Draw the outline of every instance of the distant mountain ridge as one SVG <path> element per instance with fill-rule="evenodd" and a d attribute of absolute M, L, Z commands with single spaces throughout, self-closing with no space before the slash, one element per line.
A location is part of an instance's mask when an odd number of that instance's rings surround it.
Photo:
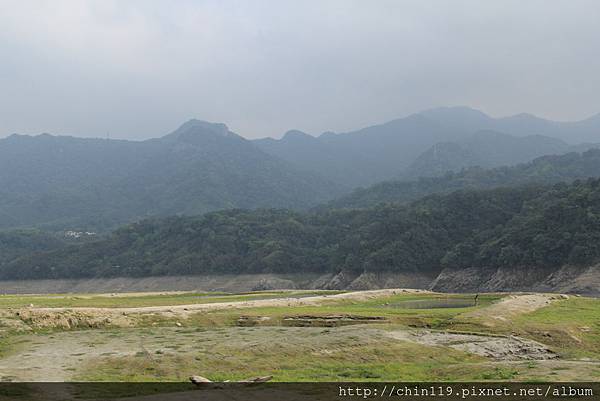
<path fill-rule="evenodd" d="M 499 154 L 502 147 L 504 156 L 485 164 L 484 167 L 495 167 L 508 161 L 512 164 L 528 161 L 549 151 L 563 153 L 570 151 L 569 145 L 600 142 L 600 114 L 580 122 L 554 122 L 526 114 L 502 118 L 493 118 L 479 111 L 465 107 L 447 107 L 428 110 L 381 124 L 346 133 L 325 133 L 316 137 L 297 131 L 291 131 L 280 139 L 265 138 L 253 141 L 264 151 L 289 162 L 304 170 L 312 172 L 349 187 L 367 186 L 382 181 L 411 175 L 420 176 L 413 165 L 419 156 L 436 144 L 457 143 L 466 141 L 478 132 L 496 132 L 505 141 L 496 140 L 485 153 L 479 154 L 471 149 L 464 149 L 464 155 L 474 159 L 479 164 L 499 155 L 494 153 L 494 147 Z M 517 141 L 514 137 L 527 137 L 528 140 Z M 522 145 L 529 149 L 529 153 L 523 152 Z M 485 144 L 478 143 L 479 149 Z"/>
<path fill-rule="evenodd" d="M 435 143 L 460 137 L 460 132 L 451 132 L 435 122 L 419 115 L 414 115 L 406 118 L 394 120 L 380 125 L 364 128 L 357 131 L 337 134 L 333 133 L 326 133 L 317 138 L 308 136 L 286 135 L 280 140 L 268 138 L 253 141 L 266 152 L 288 161 L 303 169 L 320 175 L 349 187 L 368 185 L 383 180 L 399 176 L 417 155 Z"/>
<path fill-rule="evenodd" d="M 522 113 L 511 116 L 496 118 L 490 116 L 478 110 L 462 106 L 455 107 L 443 107 L 427 110 L 419 113 L 440 124 L 470 132 L 474 132 L 478 130 L 492 130 L 516 136 L 535 135 L 541 135 L 560 139 L 570 144 L 574 144 L 590 142 L 594 143 L 600 141 L 600 113 L 579 121 L 555 121 L 544 119 L 528 113 Z"/>
<path fill-rule="evenodd" d="M 527 161 L 542 154 L 556 154 L 585 149 L 590 145 L 571 145 L 557 137 L 599 139 L 600 116 L 575 123 L 555 123 L 527 115 L 495 119 L 475 110 L 459 107 L 434 109 L 347 133 L 327 133 L 314 137 L 296 130 L 289 131 L 282 139 L 247 140 L 229 130 L 226 125 L 192 119 L 165 137 L 136 142 L 123 140 L 89 139 L 44 134 L 36 136 L 14 135 L 0 140 L 0 228 L 35 227 L 52 230 L 107 230 L 128 222 L 155 216 L 200 214 L 221 209 L 244 208 L 309 208 L 348 193 L 354 188 L 401 178 L 434 175 L 475 165 L 490 167 Z"/>
<path fill-rule="evenodd" d="M 385 181 L 366 188 L 361 188 L 319 207 L 320 208 L 366 208 L 381 203 L 407 203 L 432 194 L 442 194 L 464 189 L 488 189 L 500 187 L 516 187 L 535 184 L 549 184 L 591 178 L 600 176 L 600 149 L 591 149 L 582 153 L 573 152 L 561 155 L 550 155 L 540 157 L 530 162 L 512 166 L 506 166 L 489 169 L 478 167 L 472 167 L 456 172 L 450 172 L 441 176 L 427 177 L 422 177 L 418 179 Z"/>
<path fill-rule="evenodd" d="M 33 137 L 16 135 L 0 140 L 0 228 L 35 226 L 52 229 L 75 228 L 88 228 L 106 229 L 144 217 L 179 214 L 199 214 L 218 209 L 235 208 L 276 207 L 304 208 L 327 199 L 341 190 L 341 186 L 297 169 L 286 162 L 264 153 L 251 142 L 229 131 L 225 125 L 191 120 L 172 133 L 163 137 L 139 142 L 116 140 L 57 137 L 45 134 Z"/>
<path fill-rule="evenodd" d="M 437 143 L 420 155 L 404 172 L 402 176 L 408 179 L 422 177 L 439 176 L 451 171 L 459 171 L 465 168 L 477 166 L 485 168 L 492 168 L 502 166 L 510 166 L 529 161 L 541 156 L 562 154 L 572 151 L 586 150 L 590 147 L 598 147 L 594 145 L 570 145 L 559 139 L 538 135 L 533 135 L 518 137 L 494 131 L 487 130 L 478 132 L 455 142 L 445 142 Z"/>

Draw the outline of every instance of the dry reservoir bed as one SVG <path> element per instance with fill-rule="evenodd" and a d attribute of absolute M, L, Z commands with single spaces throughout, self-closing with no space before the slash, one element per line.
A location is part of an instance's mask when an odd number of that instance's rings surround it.
<path fill-rule="evenodd" d="M 305 293 L 195 294 L 191 293 L 133 294 L 118 297 L 57 295 L 35 298 L 37 305 L 22 307 L 15 298 L 2 298 L 0 379 L 12 381 L 70 381 L 74 380 L 157 381 L 181 381 L 192 375 L 201 375 L 214 380 L 233 380 L 260 375 L 271 375 L 278 381 L 423 380 L 600 380 L 600 304 L 597 299 L 541 294 L 481 294 L 476 304 L 472 295 L 453 295 L 398 289 L 347 293 Z M 197 303 L 181 303 L 192 299 Z"/>

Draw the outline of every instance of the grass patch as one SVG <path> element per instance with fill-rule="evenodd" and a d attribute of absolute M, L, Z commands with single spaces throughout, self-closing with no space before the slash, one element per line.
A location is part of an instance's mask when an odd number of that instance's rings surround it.
<path fill-rule="evenodd" d="M 368 381 L 395 380 L 425 380 L 429 378 L 433 369 L 441 365 L 454 365 L 466 362 L 484 361 L 484 358 L 453 350 L 398 341 L 378 334 L 378 329 L 355 327 L 334 328 L 325 332 L 317 328 L 288 328 L 284 333 L 279 329 L 266 327 L 258 329 L 252 338 L 244 340 L 240 334 L 248 334 L 244 328 L 232 328 L 228 330 L 231 341 L 220 341 L 221 335 L 216 332 L 210 332 L 197 340 L 207 342 L 208 349 L 195 355 L 192 351 L 184 354 L 153 354 L 145 359 L 132 356 L 97 358 L 88 362 L 87 366 L 76 378 L 80 380 L 105 381 L 117 380 L 140 381 L 181 381 L 192 375 L 197 374 L 216 380 L 237 380 L 259 375 L 273 375 L 275 381 L 325 381 L 364 380 Z M 319 337 L 309 336 L 310 331 L 318 333 Z M 450 379 L 456 378 L 448 373 Z"/>
<path fill-rule="evenodd" d="M 340 293 L 342 291 L 267 291 L 239 294 L 231 294 L 219 292 L 196 292 L 137 295 L 133 294 L 121 295 L 117 294 L 113 296 L 104 294 L 56 294 L 34 295 L 0 295 L 0 308 L 23 308 L 32 305 L 36 307 L 96 307 L 115 308 L 180 305 L 225 302 L 233 302 L 286 297 L 304 297 L 314 295 L 320 295 Z"/>
<path fill-rule="evenodd" d="M 8 332 L 0 333 L 0 358 L 3 358 L 20 351 L 25 348 L 25 345 L 30 343 L 30 340 L 24 335 L 13 333 Z"/>
<path fill-rule="evenodd" d="M 522 332 L 526 335 L 544 343 L 552 346 L 565 358 L 586 358 L 600 359 L 600 299 L 580 297 L 572 297 L 568 299 L 557 301 L 534 312 L 522 315 L 516 318 L 513 325 L 517 330 Z"/>
<path fill-rule="evenodd" d="M 290 316 L 308 315 L 315 316 L 340 315 L 378 316 L 385 317 L 390 323 L 401 324 L 408 326 L 435 328 L 446 328 L 452 325 L 452 319 L 463 313 L 484 307 L 502 298 L 502 296 L 494 295 L 481 295 L 477 306 L 450 308 L 411 309 L 404 307 L 395 308 L 392 304 L 415 300 L 424 301 L 443 301 L 449 299 L 462 299 L 465 295 L 447 294 L 400 294 L 363 301 L 344 300 L 344 299 L 329 300 L 318 306 L 299 306 L 289 307 L 285 306 L 248 308 L 208 311 L 199 312 L 191 315 L 187 325 L 210 327 L 219 326 L 235 326 L 240 316 L 263 317 L 271 318 L 261 322 L 260 325 L 273 325 L 280 326 L 285 324 L 284 318 Z M 158 316 L 149 316 L 148 319 L 155 319 L 154 323 L 160 324 Z M 152 324 L 148 320 L 145 324 Z"/>

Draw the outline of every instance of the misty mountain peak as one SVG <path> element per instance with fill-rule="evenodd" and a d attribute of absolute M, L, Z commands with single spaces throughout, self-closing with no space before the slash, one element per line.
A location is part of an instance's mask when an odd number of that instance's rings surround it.
<path fill-rule="evenodd" d="M 314 137 L 304 132 L 297 130 L 290 130 L 286 132 L 282 138 L 284 140 L 299 140 L 314 139 Z"/>
<path fill-rule="evenodd" d="M 504 119 L 509 119 L 517 121 L 532 121 L 536 120 L 538 121 L 545 120 L 530 113 L 520 113 L 515 115 L 507 117 Z"/>
<path fill-rule="evenodd" d="M 220 136 L 225 137 L 231 134 L 226 124 L 220 123 L 213 123 L 196 119 L 191 119 L 182 125 L 175 131 L 168 135 L 168 137 L 180 139 L 183 138 L 187 138 L 193 136 Z"/>
<path fill-rule="evenodd" d="M 449 106 L 445 107 L 441 107 L 425 110 L 417 114 L 436 119 L 437 118 L 447 118 L 451 117 L 456 118 L 468 118 L 487 119 L 491 118 L 488 115 L 479 110 L 466 106 Z"/>
<path fill-rule="evenodd" d="M 514 116 L 514 117 L 519 118 L 538 118 L 538 117 L 531 113 L 522 112 L 524 113 L 519 113 Z"/>
<path fill-rule="evenodd" d="M 20 134 L 15 133 L 10 135 L 3 139 L 5 141 L 8 143 L 21 143 L 25 142 L 44 141 L 52 140 L 61 138 L 62 137 L 55 136 L 48 133 L 36 134 L 38 135 Z"/>

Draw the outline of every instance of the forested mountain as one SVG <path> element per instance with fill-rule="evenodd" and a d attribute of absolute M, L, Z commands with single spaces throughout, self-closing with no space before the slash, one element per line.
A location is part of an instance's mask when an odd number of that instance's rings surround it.
<path fill-rule="evenodd" d="M 390 202 L 406 203 L 434 193 L 446 193 L 462 189 L 484 189 L 497 187 L 518 186 L 536 183 L 541 184 L 548 184 L 600 176 L 600 149 L 591 149 L 582 153 L 574 152 L 562 155 L 544 156 L 527 163 L 515 166 L 486 169 L 478 167 L 469 168 L 455 173 L 451 172 L 439 177 L 430 177 L 404 181 L 390 181 L 379 183 L 367 188 L 362 188 L 319 207 L 338 208 L 360 208 L 369 207 L 379 203 Z"/>
<path fill-rule="evenodd" d="M 181 214 L 197 214 L 219 209 L 269 207 L 303 208 L 328 199 L 340 191 L 341 186 L 298 170 L 286 162 L 264 153 L 252 143 L 229 131 L 225 125 L 192 120 L 165 137 L 140 142 L 51 136 L 46 134 L 37 136 L 13 135 L 0 141 L 0 228 L 34 226 L 52 229 L 104 229 L 145 217 Z"/>
<path fill-rule="evenodd" d="M 35 227 L 50 230 L 106 231 L 126 223 L 149 217 L 175 215 L 194 215 L 222 209 L 286 208 L 305 209 L 346 194 L 358 186 L 372 185 L 383 180 L 442 174 L 447 170 L 476 165 L 488 167 L 528 160 L 541 154 L 568 152 L 572 147 L 557 139 L 539 135 L 537 131 L 548 128 L 546 135 L 560 135 L 564 127 L 572 127 L 575 134 L 592 138 L 597 126 L 594 118 L 576 124 L 541 122 L 524 116 L 510 119 L 493 119 L 480 112 L 464 108 L 447 108 L 431 110 L 356 131 L 340 134 L 326 133 L 316 138 L 298 131 L 290 131 L 280 140 L 268 139 L 249 141 L 233 133 L 224 125 L 191 120 L 172 133 L 161 138 L 136 142 L 132 141 L 76 138 L 44 134 L 36 136 L 14 135 L 0 140 L 0 229 Z M 364 206 L 373 200 L 412 200 L 432 192 L 445 191 L 465 187 L 455 178 L 423 184 L 383 184 L 373 187 L 373 193 L 357 192 L 335 204 L 343 206 Z M 517 137 L 493 131 L 479 131 L 487 125 L 513 132 Z M 507 178 L 501 185 L 512 185 L 514 178 Z M 590 145 L 581 144 L 577 149 L 583 149 Z M 473 184 L 479 188 L 487 185 Z"/>
<path fill-rule="evenodd" d="M 567 144 L 573 145 L 585 142 L 595 143 L 600 142 L 600 115 L 578 122 L 554 122 L 523 114 L 511 117 L 495 119 L 477 110 L 464 107 L 451 107 L 428 110 L 400 119 L 350 132 L 336 134 L 328 132 L 316 137 L 297 131 L 290 131 L 280 139 L 267 138 L 253 141 L 264 151 L 294 164 L 300 168 L 312 172 L 349 187 L 366 186 L 381 181 L 404 177 L 418 177 L 420 167 L 425 167 L 425 176 L 457 168 L 471 166 L 475 163 L 488 167 L 524 162 L 545 154 L 564 153 L 570 150 Z M 447 162 L 431 167 L 427 164 L 433 161 L 427 158 L 428 151 L 436 144 L 443 151 L 448 151 Z M 461 165 L 460 157 L 466 157 L 467 165 Z M 487 134 L 473 135 L 481 131 L 488 131 Z M 425 152 L 420 161 L 416 159 Z M 584 150 L 584 147 L 571 150 Z"/>
<path fill-rule="evenodd" d="M 352 188 L 361 185 L 368 185 L 382 180 L 398 177 L 417 155 L 435 143 L 460 137 L 462 132 L 448 130 L 433 121 L 419 115 L 414 115 L 409 117 L 347 133 L 338 134 L 329 132 L 316 138 L 298 131 L 289 132 L 280 140 L 268 138 L 254 141 L 265 152 L 288 161 L 299 167 L 340 183 Z"/>
<path fill-rule="evenodd" d="M 585 146 L 571 146 L 558 139 L 537 135 L 518 137 L 493 131 L 480 131 L 468 137 L 455 142 L 444 142 L 436 144 L 418 157 L 406 170 L 402 176 L 412 178 L 439 176 L 451 171 L 459 171 L 465 168 L 477 166 L 485 168 L 490 168 L 502 166 L 509 166 L 530 161 L 541 156 L 548 155 L 561 154 L 580 149 Z"/>
<path fill-rule="evenodd" d="M 61 248 L 67 244 L 67 241 L 55 235 L 37 230 L 13 230 L 15 231 L 0 232 L 0 266 L 20 257 L 28 255 L 33 253 L 47 251 Z"/>
<path fill-rule="evenodd" d="M 235 210 L 216 212 L 196 217 L 177 217 L 147 220 L 121 228 L 106 239 L 47 252 L 35 253 L 4 264 L 0 269 L 0 278 L 105 277 L 220 273 L 351 272 L 396 272 L 437 274 L 445 268 L 491 268 L 509 265 L 523 269 L 535 268 L 556 269 L 566 264 L 587 265 L 600 261 L 600 179 L 590 179 L 586 181 L 542 187 L 503 188 L 484 191 L 460 191 L 446 195 L 432 195 L 408 205 L 388 204 L 360 210 L 334 210 L 317 213 L 301 213 L 284 210 Z"/>

